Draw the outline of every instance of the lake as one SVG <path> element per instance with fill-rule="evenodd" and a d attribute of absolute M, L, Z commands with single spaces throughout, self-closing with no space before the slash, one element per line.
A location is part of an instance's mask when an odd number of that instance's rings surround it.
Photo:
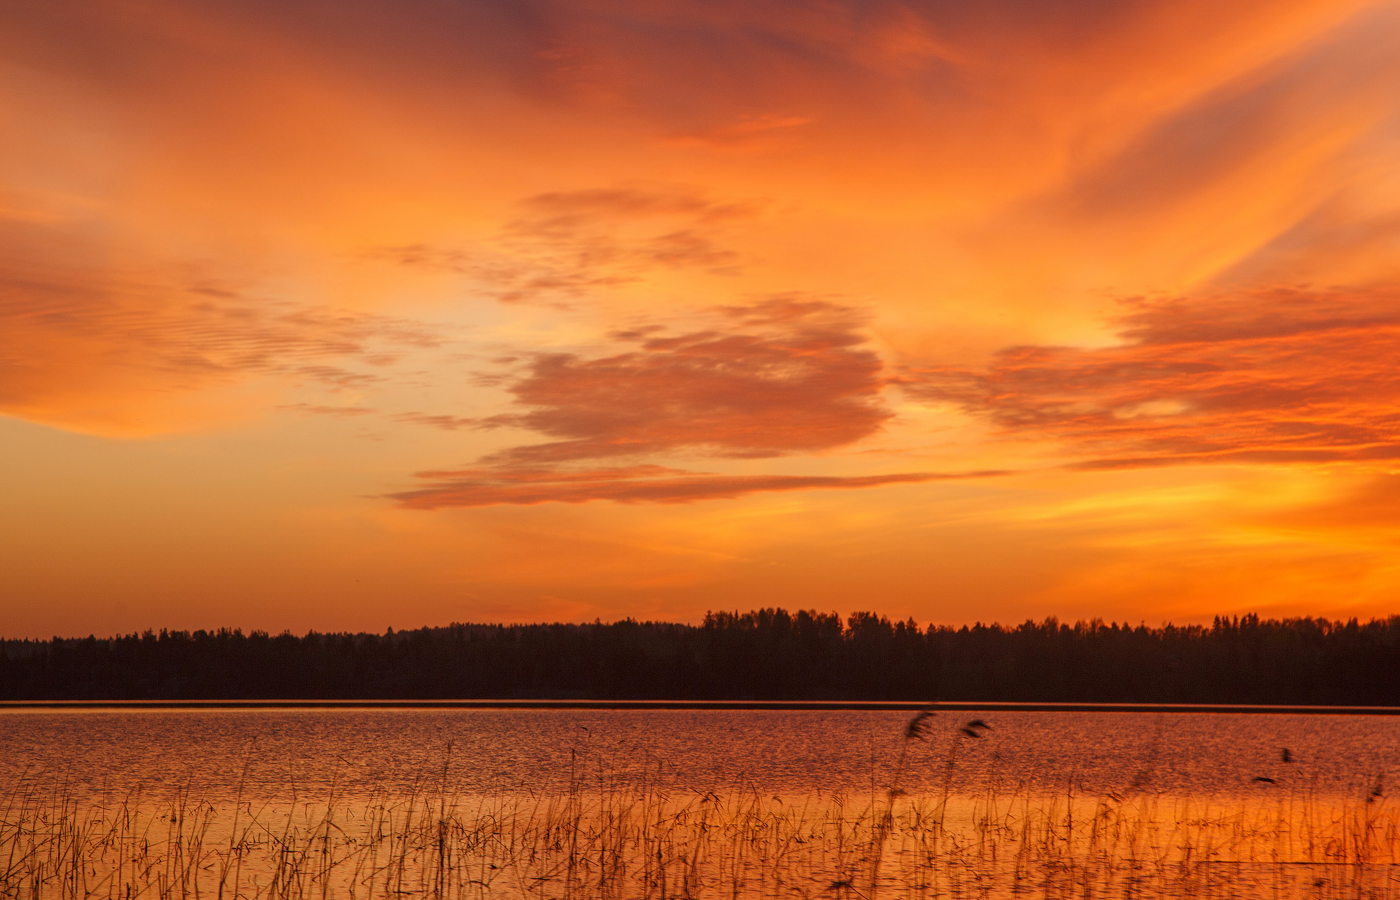
<path fill-rule="evenodd" d="M 858 710 L 400 709 L 0 710 L 0 784 L 61 778 L 80 792 L 189 789 L 209 798 L 229 795 L 243 781 L 245 792 L 268 797 L 294 788 L 306 795 L 336 787 L 343 797 L 402 791 L 429 781 L 461 793 L 549 792 L 585 772 L 629 783 L 705 791 L 751 786 L 777 794 L 880 791 L 887 786 L 902 748 L 907 712 Z M 908 746 L 903 787 L 911 791 L 941 789 L 951 752 L 953 787 L 972 792 L 993 786 L 1102 793 L 1136 787 L 1193 796 L 1259 791 L 1261 775 L 1283 785 L 1331 795 L 1359 795 L 1400 765 L 1400 717 L 1264 714 L 943 711 L 931 720 L 927 739 Z M 990 725 L 977 740 L 962 735 L 961 726 L 977 718 Z"/>
<path fill-rule="evenodd" d="M 911 713 L 879 710 L 293 708 L 289 709 L 7 709 L 0 712 L 0 855 L 13 861 L 0 876 L 4 896 L 125 896 L 128 889 L 160 896 L 610 897 L 851 895 L 1014 897 L 1026 891 L 1065 897 L 1391 898 L 1400 896 L 1400 818 L 1388 796 L 1388 778 L 1400 762 L 1400 717 L 1359 715 L 946 711 L 926 720 L 917 740 L 905 737 Z"/>

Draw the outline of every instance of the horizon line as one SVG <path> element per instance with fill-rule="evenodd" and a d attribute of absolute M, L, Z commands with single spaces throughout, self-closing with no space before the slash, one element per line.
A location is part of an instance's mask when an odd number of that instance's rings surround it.
<path fill-rule="evenodd" d="M 1400 706 L 1248 704 L 1209 704 L 981 701 L 870 701 L 668 700 L 515 699 L 414 700 L 410 699 L 256 699 L 244 700 L 0 700 L 0 712 L 83 710 L 140 710 L 367 709 L 469 709 L 612 710 L 823 711 L 939 711 L 1189 713 L 1331 715 L 1400 715 Z"/>

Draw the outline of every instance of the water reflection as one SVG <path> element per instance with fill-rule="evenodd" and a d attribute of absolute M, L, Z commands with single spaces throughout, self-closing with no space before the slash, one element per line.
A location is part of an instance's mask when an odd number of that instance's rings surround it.
<path fill-rule="evenodd" d="M 1391 898 L 1400 893 L 1400 818 L 1386 792 L 1386 774 L 1400 746 L 1400 722 L 1381 717 L 1123 713 L 944 713 L 912 723 L 906 713 L 865 711 L 337 709 L 333 710 L 21 711 L 0 712 L 0 850 L 11 863 L 0 875 L 0 894 L 17 897 L 133 895 L 519 897 L 894 896 L 1091 897 Z"/>
<path fill-rule="evenodd" d="M 335 788 L 344 797 L 410 791 L 431 781 L 459 793 L 557 792 L 582 775 L 626 784 L 720 792 L 748 786 L 779 795 L 816 791 L 879 794 L 890 781 L 910 715 L 887 711 L 250 709 L 246 710 L 0 711 L 0 785 L 59 777 L 80 792 L 126 791 L 138 786 L 149 792 L 185 787 L 210 798 L 225 796 L 241 783 L 249 796 L 275 796 L 292 787 L 306 795 Z M 1255 714 L 948 712 L 931 718 L 924 739 L 908 747 L 904 784 L 912 793 L 940 789 L 951 776 L 953 790 L 1022 789 L 1053 792 L 1069 786 L 1093 794 L 1142 789 L 1196 797 L 1280 788 L 1357 797 L 1394 767 L 1400 754 L 1400 720 L 1388 717 Z"/>

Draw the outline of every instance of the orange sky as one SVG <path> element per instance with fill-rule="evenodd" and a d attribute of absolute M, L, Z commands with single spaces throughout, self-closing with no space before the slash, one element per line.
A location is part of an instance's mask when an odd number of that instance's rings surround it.
<path fill-rule="evenodd" d="M 698 619 L 707 609 L 867 609 L 937 623 L 1088 617 L 1180 624 L 1226 613 L 1376 617 L 1400 609 L 1400 3 L 1357 0 L 1049 2 L 528 2 L 280 3 L 269 0 L 17 0 L 0 10 L 0 636 L 106 633 L 151 627 L 364 630 L 486 620 Z"/>

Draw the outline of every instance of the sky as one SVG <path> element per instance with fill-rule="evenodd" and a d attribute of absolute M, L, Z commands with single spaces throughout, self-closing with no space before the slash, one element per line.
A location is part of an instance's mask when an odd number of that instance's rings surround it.
<path fill-rule="evenodd" d="M 431 0 L 282 3 L 271 0 L 12 0 L 0 19 L 0 636 L 100 635 L 159 627 L 377 631 L 461 622 L 700 620 L 709 609 L 867 610 L 939 625 L 1041 619 L 1208 623 L 1217 615 L 1376 617 L 1400 611 L 1400 2 L 1365 0 L 986 0 L 979 2 L 700 0 Z"/>

